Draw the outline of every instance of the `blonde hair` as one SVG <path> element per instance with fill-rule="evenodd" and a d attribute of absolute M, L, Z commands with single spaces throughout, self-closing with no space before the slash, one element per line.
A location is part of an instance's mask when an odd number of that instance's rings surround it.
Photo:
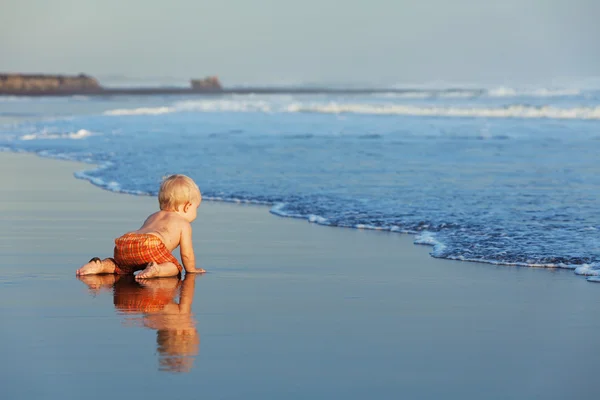
<path fill-rule="evenodd" d="M 164 178 L 159 190 L 158 197 L 160 209 L 166 211 L 176 211 L 181 206 L 188 202 L 201 199 L 201 195 L 198 187 L 192 179 L 187 176 L 179 174 L 175 174 Z"/>

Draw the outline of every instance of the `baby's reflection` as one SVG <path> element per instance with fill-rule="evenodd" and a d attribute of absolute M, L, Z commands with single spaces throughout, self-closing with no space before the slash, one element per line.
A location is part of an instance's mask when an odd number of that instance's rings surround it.
<path fill-rule="evenodd" d="M 182 282 L 178 277 L 150 279 L 136 281 L 133 276 L 105 274 L 107 275 L 85 275 L 77 277 L 87 285 L 92 294 L 96 294 L 104 290 L 110 291 L 112 289 L 115 308 L 121 313 L 128 315 L 143 314 L 127 320 L 157 331 L 157 348 L 159 356 L 159 367 L 160 371 L 179 372 L 189 372 L 193 366 L 194 357 L 198 354 L 200 338 L 191 310 L 194 295 L 196 274 L 188 274 Z M 179 304 L 175 299 L 179 292 Z"/>

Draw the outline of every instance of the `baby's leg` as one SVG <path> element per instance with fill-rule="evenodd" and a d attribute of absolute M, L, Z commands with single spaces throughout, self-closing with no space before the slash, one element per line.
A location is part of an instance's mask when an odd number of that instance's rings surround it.
<path fill-rule="evenodd" d="M 136 279 L 143 279 L 163 277 L 167 277 L 176 276 L 180 274 L 179 270 L 175 264 L 170 262 L 159 264 L 152 262 L 150 262 L 145 269 L 141 271 L 137 276 L 136 274 Z"/>
<path fill-rule="evenodd" d="M 76 271 L 76 275 L 88 275 L 95 274 L 114 273 L 116 266 L 112 258 L 107 258 L 103 260 L 99 259 L 98 257 L 94 257 L 86 264 Z"/>

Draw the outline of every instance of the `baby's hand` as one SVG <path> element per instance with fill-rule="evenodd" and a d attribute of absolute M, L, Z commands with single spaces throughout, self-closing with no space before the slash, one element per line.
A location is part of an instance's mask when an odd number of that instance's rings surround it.
<path fill-rule="evenodd" d="M 186 273 L 199 274 L 205 273 L 206 271 L 204 269 L 200 268 L 196 268 L 193 270 L 186 270 Z"/>

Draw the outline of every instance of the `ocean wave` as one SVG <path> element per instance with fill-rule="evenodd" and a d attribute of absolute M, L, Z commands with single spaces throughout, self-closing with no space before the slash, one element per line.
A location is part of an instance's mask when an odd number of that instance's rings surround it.
<path fill-rule="evenodd" d="M 501 86 L 490 89 L 470 89 L 466 88 L 460 89 L 446 89 L 434 90 L 428 89 L 420 90 L 394 91 L 374 94 L 375 97 L 405 99 L 421 99 L 444 98 L 467 98 L 490 97 L 494 98 L 529 97 L 537 98 L 560 97 L 568 97 L 579 96 L 584 93 L 578 89 L 552 89 L 548 88 L 528 89 L 521 89 Z"/>
<path fill-rule="evenodd" d="M 519 89 L 507 87 L 499 87 L 487 90 L 487 95 L 491 97 L 553 97 L 576 96 L 582 94 L 581 90 L 575 89 L 552 89 L 548 88 L 528 89 Z"/>
<path fill-rule="evenodd" d="M 236 99 L 228 100 L 193 100 L 177 102 L 170 106 L 166 106 L 146 108 L 122 109 L 117 109 L 105 111 L 103 115 L 114 116 L 139 115 L 158 115 L 179 112 L 273 112 L 273 105 L 270 101 L 250 99 L 248 100 Z"/>
<path fill-rule="evenodd" d="M 100 177 L 93 176 L 94 173 L 98 173 L 110 167 L 114 164 L 110 162 L 104 162 L 97 167 L 89 170 L 78 171 L 73 175 L 78 179 L 86 180 L 94 185 L 112 192 L 119 193 L 141 196 L 151 196 L 157 194 L 138 190 L 132 190 L 124 189 L 119 182 L 112 180 L 106 180 Z M 49 155 L 53 158 L 60 158 L 56 155 Z M 88 162 L 87 160 L 81 160 Z"/>
<path fill-rule="evenodd" d="M 114 166 L 113 162 L 108 161 L 99 164 L 96 168 L 78 171 L 74 173 L 75 178 L 88 181 L 95 186 L 116 193 L 120 193 L 138 196 L 158 196 L 158 191 L 149 191 L 126 189 L 120 182 L 113 180 L 108 180 L 101 177 L 103 171 Z M 266 201 L 249 198 L 218 196 L 203 195 L 203 200 L 208 201 L 242 204 L 247 204 L 268 206 L 272 206 L 273 202 Z M 79 156 L 75 156 L 59 153 L 38 152 L 37 154 L 43 157 L 76 161 L 85 162 L 90 164 L 94 164 L 93 160 Z"/>
<path fill-rule="evenodd" d="M 106 111 L 102 114 L 112 116 L 141 115 L 157 115 L 171 113 L 177 111 L 174 107 L 142 107 L 144 108 L 124 109 L 115 109 Z"/>
<path fill-rule="evenodd" d="M 231 203 L 241 204 L 264 205 L 268 206 L 274 204 L 271 202 L 259 200 L 249 199 L 234 197 L 210 196 L 203 196 L 202 198 L 205 200 L 211 201 Z"/>
<path fill-rule="evenodd" d="M 521 105 L 514 105 L 505 107 L 491 108 L 443 107 L 427 107 L 392 104 L 381 105 L 340 103 L 331 102 L 326 104 L 306 104 L 300 103 L 292 104 L 287 107 L 288 112 L 309 113 L 342 114 L 393 115 L 418 116 L 463 117 L 498 118 L 533 118 L 566 119 L 600 120 L 600 107 L 590 107 L 560 108 L 549 106 L 536 107 Z"/>
<path fill-rule="evenodd" d="M 68 133 L 51 133 L 44 131 L 38 133 L 26 134 L 19 137 L 19 139 L 24 141 L 37 140 L 65 139 L 70 139 L 77 140 L 85 138 L 91 136 L 92 134 L 89 130 L 81 129 L 76 132 Z"/>
<path fill-rule="evenodd" d="M 574 272 L 578 275 L 587 276 L 591 276 L 598 277 L 599 280 L 600 278 L 600 266 L 596 265 L 583 264 L 575 268 Z"/>
<path fill-rule="evenodd" d="M 525 262 L 506 260 L 492 260 L 481 257 L 466 257 L 461 255 L 455 256 L 439 256 L 435 251 L 430 254 L 436 258 L 458 261 L 474 262 L 488 264 L 503 266 L 508 266 L 525 267 L 536 268 L 559 269 L 575 270 L 581 265 L 577 264 L 557 263 L 548 262 L 548 263 L 529 262 Z"/>
<path fill-rule="evenodd" d="M 237 99 L 232 100 L 226 99 L 221 100 L 213 101 L 183 101 L 175 103 L 175 108 L 180 111 L 192 111 L 215 112 L 272 112 L 278 102 L 272 102 L 277 99 L 266 100 L 254 99 L 249 100 Z"/>
<path fill-rule="evenodd" d="M 422 99 L 445 98 L 470 98 L 479 97 L 486 92 L 481 90 L 459 89 L 457 90 L 411 90 L 395 92 L 389 92 L 377 93 L 372 96 L 376 97 L 394 99 Z"/>
<path fill-rule="evenodd" d="M 125 109 L 117 109 L 106 111 L 103 115 L 112 116 L 157 115 L 181 112 L 249 112 L 272 113 L 304 113 L 337 114 L 390 115 L 415 116 L 450 117 L 495 118 L 564 119 L 600 120 L 600 106 L 562 108 L 548 105 L 542 106 L 533 106 L 517 104 L 503 107 L 426 106 L 390 103 L 379 104 L 373 103 L 321 102 L 306 102 L 277 99 L 251 99 L 196 100 L 182 101 L 166 106 Z"/>
<path fill-rule="evenodd" d="M 427 98 L 436 96 L 445 97 L 445 93 L 450 97 L 542 97 L 555 97 L 578 96 L 589 90 L 596 90 L 598 86 L 585 82 L 575 82 L 552 85 L 546 87 L 530 85 L 515 86 L 511 86 L 487 84 L 472 84 L 464 82 L 460 83 L 442 82 L 434 82 L 423 84 L 411 84 L 407 83 L 392 85 L 390 88 L 394 91 L 403 91 L 427 94 Z"/>

